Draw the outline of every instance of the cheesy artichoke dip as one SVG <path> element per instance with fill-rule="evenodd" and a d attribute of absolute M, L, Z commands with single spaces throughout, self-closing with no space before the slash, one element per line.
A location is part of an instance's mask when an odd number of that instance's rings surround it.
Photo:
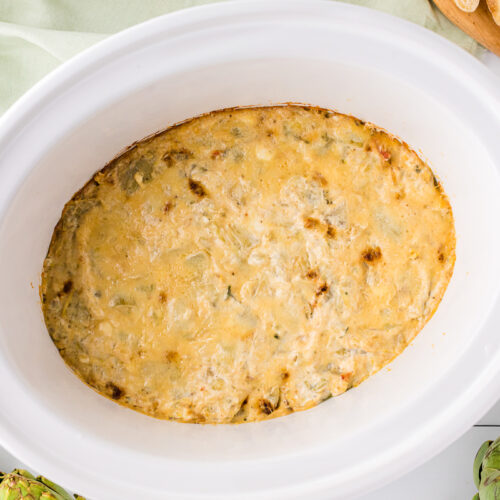
<path fill-rule="evenodd" d="M 98 172 L 67 204 L 56 227 L 44 265 L 41 292 L 46 326 L 65 363 L 88 385 L 117 402 L 152 416 L 184 422 L 224 423 L 258 421 L 310 408 L 357 385 L 401 353 L 432 315 L 444 293 L 453 270 L 455 241 L 452 209 L 431 169 L 405 144 L 370 124 L 323 109 L 291 106 L 223 110 L 193 119 L 139 142 Z"/>

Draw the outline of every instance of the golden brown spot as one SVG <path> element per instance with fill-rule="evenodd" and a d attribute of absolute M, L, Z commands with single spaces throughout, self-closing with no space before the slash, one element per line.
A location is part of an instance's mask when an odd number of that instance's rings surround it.
<path fill-rule="evenodd" d="M 281 376 L 282 380 L 288 380 L 290 376 L 290 375 L 288 371 L 283 371 L 285 372 L 282 372 Z"/>
<path fill-rule="evenodd" d="M 318 274 L 317 270 L 311 270 L 307 272 L 305 276 L 310 279 L 314 279 L 318 277 Z"/>
<path fill-rule="evenodd" d="M 240 415 L 244 413 L 245 412 L 245 408 L 248 403 L 248 396 L 246 396 L 242 401 L 239 408 L 238 412 L 234 415 Z"/>
<path fill-rule="evenodd" d="M 332 239 L 336 237 L 336 230 L 333 226 L 329 225 L 328 225 L 327 229 L 326 234 L 328 238 L 332 238 Z"/>
<path fill-rule="evenodd" d="M 438 261 L 442 263 L 445 261 L 445 256 L 442 251 L 438 251 Z"/>
<path fill-rule="evenodd" d="M 303 217 L 304 225 L 305 229 L 316 229 L 320 227 L 321 225 L 320 221 L 318 219 L 311 217 Z"/>
<path fill-rule="evenodd" d="M 164 213 L 168 213 L 173 207 L 173 204 L 171 202 L 167 202 L 164 206 L 164 210 L 163 208 Z"/>
<path fill-rule="evenodd" d="M 174 351 L 167 351 L 165 354 L 165 360 L 170 363 L 175 363 L 179 361 L 179 356 L 178 352 Z"/>
<path fill-rule="evenodd" d="M 68 280 L 64 283 L 62 291 L 65 294 L 69 293 L 72 289 L 73 288 L 73 284 L 72 280 Z"/>
<path fill-rule="evenodd" d="M 267 415 L 270 415 L 275 409 L 270 401 L 266 399 L 261 399 L 259 402 L 259 407 L 262 412 Z"/>
<path fill-rule="evenodd" d="M 353 373 L 352 372 L 349 372 L 341 374 L 341 378 L 345 381 L 350 379 L 352 377 Z"/>
<path fill-rule="evenodd" d="M 325 283 L 324 283 L 317 289 L 316 294 L 317 297 L 322 295 L 328 292 L 329 288 L 327 284 Z"/>
<path fill-rule="evenodd" d="M 206 192 L 202 184 L 199 182 L 191 178 L 189 178 L 189 189 L 197 196 L 201 198 L 205 196 L 206 196 Z"/>
<path fill-rule="evenodd" d="M 121 398 L 124 394 L 124 393 L 123 389 L 122 389 L 112 382 L 107 382 L 105 386 L 106 389 L 112 399 L 117 400 Z"/>
<path fill-rule="evenodd" d="M 328 184 L 327 180 L 325 179 L 323 175 L 318 172 L 314 172 L 312 176 L 313 180 L 317 182 L 322 186 L 327 186 Z"/>
<path fill-rule="evenodd" d="M 380 259 L 382 255 L 380 247 L 376 246 L 378 247 L 372 247 L 367 249 L 363 251 L 362 256 L 363 260 L 367 262 L 374 262 Z"/>
<path fill-rule="evenodd" d="M 159 299 L 160 303 L 165 303 L 167 300 L 167 294 L 163 291 L 159 293 Z"/>

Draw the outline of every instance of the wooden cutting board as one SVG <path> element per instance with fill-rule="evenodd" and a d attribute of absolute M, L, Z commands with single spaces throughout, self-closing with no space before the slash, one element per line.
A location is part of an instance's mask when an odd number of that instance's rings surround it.
<path fill-rule="evenodd" d="M 481 0 L 479 5 L 475 12 L 471 13 L 464 12 L 455 5 L 454 0 L 434 0 L 435 4 L 448 19 L 477 41 L 491 51 L 500 56 L 500 27 L 494 22 L 485 0 Z"/>

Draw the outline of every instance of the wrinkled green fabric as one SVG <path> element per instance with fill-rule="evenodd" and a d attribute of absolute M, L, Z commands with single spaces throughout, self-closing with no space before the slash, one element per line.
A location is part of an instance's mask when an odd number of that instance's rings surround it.
<path fill-rule="evenodd" d="M 154 17 L 183 8 L 211 3 L 213 0 L 0 0 L 0 114 L 4 111 L 22 94 L 47 73 L 75 54 L 115 32 Z M 426 27 L 448 38 L 476 56 L 481 49 L 478 44 L 446 19 L 428 0 L 341 0 L 354 4 L 370 7 L 396 15 Z"/>

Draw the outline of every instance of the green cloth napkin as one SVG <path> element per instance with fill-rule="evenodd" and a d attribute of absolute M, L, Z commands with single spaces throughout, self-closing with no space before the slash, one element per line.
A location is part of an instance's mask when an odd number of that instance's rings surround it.
<path fill-rule="evenodd" d="M 12 103 L 36 82 L 57 66 L 80 51 L 116 32 L 156 16 L 180 9 L 210 3 L 214 0 L 0 0 L 0 114 L 4 112 Z M 478 44 L 445 18 L 429 0 L 340 0 L 349 3 L 370 7 L 396 15 L 426 27 L 448 38 L 476 56 L 482 50 Z"/>

